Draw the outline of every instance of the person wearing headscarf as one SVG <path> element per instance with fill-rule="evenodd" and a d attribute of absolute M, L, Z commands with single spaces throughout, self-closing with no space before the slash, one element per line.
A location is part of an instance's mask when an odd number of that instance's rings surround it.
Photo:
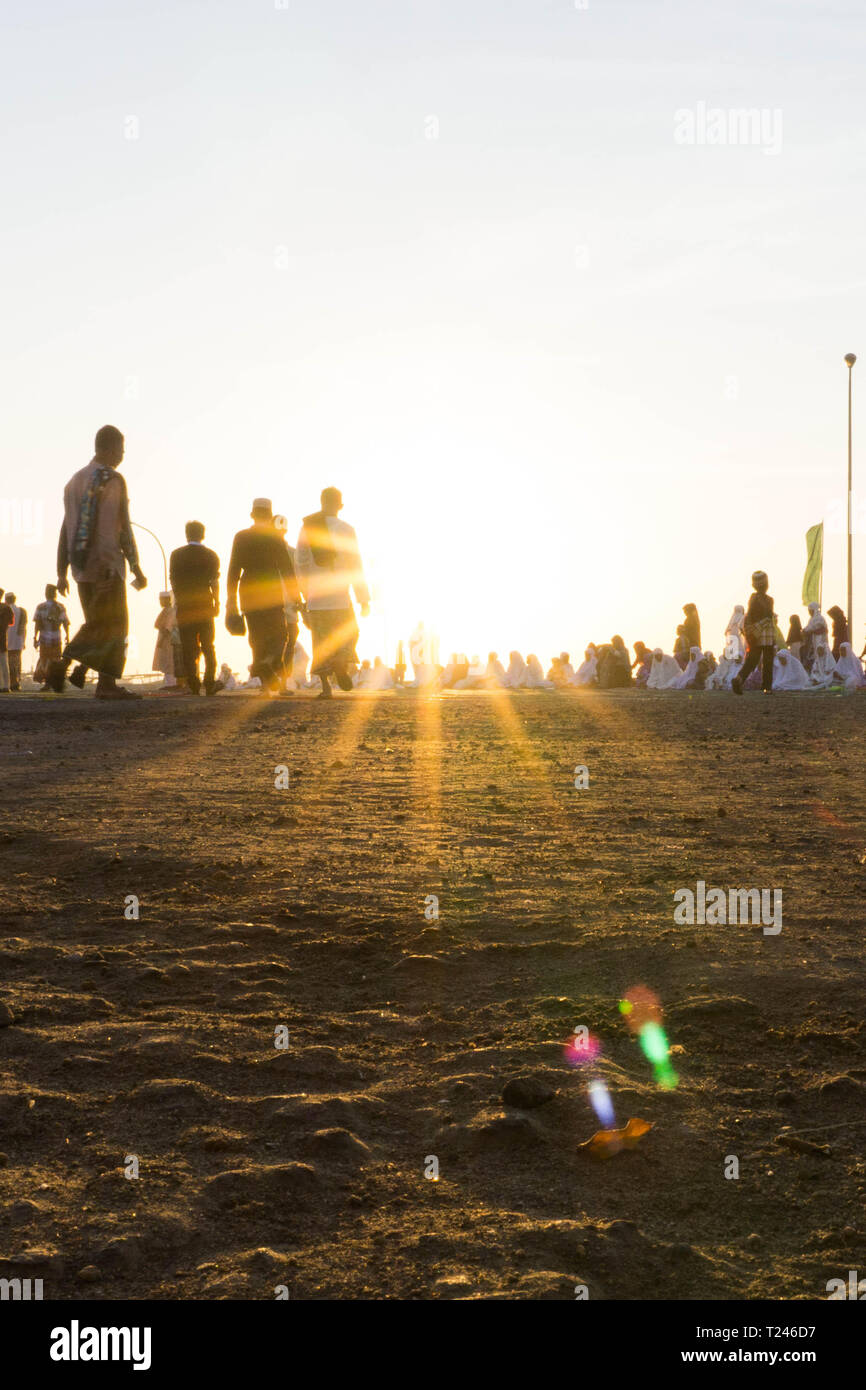
<path fill-rule="evenodd" d="M 858 689 L 866 686 L 862 664 L 853 654 L 851 644 L 847 641 L 840 644 L 840 654 L 836 664 L 836 671 L 848 689 Z"/>
<path fill-rule="evenodd" d="M 512 689 L 519 689 L 524 685 L 526 676 L 526 665 L 520 653 L 513 650 L 510 654 L 508 669 L 505 678 L 505 687 Z"/>
<path fill-rule="evenodd" d="M 744 657 L 738 654 L 731 656 L 723 655 L 713 671 L 707 679 L 705 685 L 705 689 L 730 691 L 732 681 L 741 671 Z"/>
<path fill-rule="evenodd" d="M 543 668 L 537 654 L 528 654 L 526 664 L 526 672 L 523 684 L 525 688 L 538 689 L 554 689 L 553 682 L 545 678 Z"/>
<path fill-rule="evenodd" d="M 597 649 L 591 642 L 585 650 L 585 660 L 578 668 L 575 674 L 573 682 L 574 686 L 584 686 L 592 684 L 597 681 Z"/>
<path fill-rule="evenodd" d="M 488 659 L 484 677 L 484 684 L 489 688 L 500 688 L 506 686 L 506 672 L 495 651 L 491 651 L 488 655 Z"/>
<path fill-rule="evenodd" d="M 674 658 L 683 671 L 688 664 L 690 648 L 684 624 L 677 627 L 677 633 L 673 651 Z"/>
<path fill-rule="evenodd" d="M 621 637 L 616 635 L 610 644 L 603 644 L 599 651 L 597 672 L 598 684 L 601 689 L 609 689 L 620 688 L 631 685 L 631 665 L 627 650 Z"/>
<path fill-rule="evenodd" d="M 781 649 L 776 656 L 774 663 L 773 690 L 803 690 L 809 687 L 809 676 L 797 657 L 788 649 Z"/>
<path fill-rule="evenodd" d="M 645 688 L 649 679 L 652 663 L 652 653 L 642 641 L 637 641 L 632 645 L 636 656 L 632 666 L 634 673 L 634 681 L 637 688 Z"/>
<path fill-rule="evenodd" d="M 563 652 L 556 656 L 552 657 L 550 668 L 547 673 L 547 679 L 551 681 L 556 688 L 563 689 L 574 683 L 574 671 L 567 652 Z"/>
<path fill-rule="evenodd" d="M 688 683 L 686 689 L 705 690 L 707 679 L 710 679 L 715 668 L 715 663 L 712 653 L 706 652 L 701 654 L 694 676 Z"/>
<path fill-rule="evenodd" d="M 752 576 L 753 591 L 747 608 L 744 625 L 748 651 L 740 674 L 732 680 L 731 688 L 737 695 L 742 695 L 745 683 L 752 671 L 761 665 L 762 688 L 766 694 L 772 691 L 773 680 L 773 665 L 775 650 L 774 602 L 768 592 L 768 577 L 764 571 L 755 571 Z"/>
<path fill-rule="evenodd" d="M 163 674 L 163 688 L 168 689 L 176 687 L 177 683 L 175 672 L 173 635 L 177 627 L 177 618 L 170 591 L 163 591 L 159 593 L 160 610 L 155 621 L 154 626 L 158 634 L 153 657 L 152 669 Z"/>
<path fill-rule="evenodd" d="M 653 650 L 651 668 L 647 683 L 647 689 L 665 689 L 672 688 L 676 680 L 678 680 L 682 673 L 678 663 L 673 656 L 664 654 L 661 648 L 657 647 Z"/>
<path fill-rule="evenodd" d="M 832 621 L 832 654 L 835 660 L 839 659 L 842 644 L 849 642 L 848 624 L 846 616 L 838 606 L 835 605 L 829 609 L 827 615 Z"/>
<path fill-rule="evenodd" d="M 828 629 L 826 621 L 820 610 L 820 606 L 815 600 L 808 603 L 809 619 L 806 626 L 802 628 L 802 635 L 800 659 L 806 670 L 810 671 L 819 640 L 828 638 Z"/>
<path fill-rule="evenodd" d="M 822 637 L 816 640 L 815 652 L 809 675 L 811 686 L 819 688 L 826 688 L 833 684 L 836 679 L 836 667 L 826 638 Z"/>
<path fill-rule="evenodd" d="M 697 673 L 698 665 L 702 658 L 703 654 L 698 646 L 692 646 L 690 650 L 688 663 L 673 683 L 673 688 L 678 689 L 684 689 L 694 680 Z"/>
<path fill-rule="evenodd" d="M 778 616 L 774 612 L 773 616 L 774 632 L 774 646 L 777 652 L 786 648 L 787 644 L 779 624 Z"/>
<path fill-rule="evenodd" d="M 801 653 L 802 635 L 802 626 L 801 621 L 798 615 L 792 613 L 789 620 L 789 626 L 786 645 L 793 657 L 799 661 Z"/>
<path fill-rule="evenodd" d="M 735 656 L 744 657 L 746 649 L 744 635 L 744 620 L 745 610 L 743 605 L 736 604 L 725 631 L 725 645 L 724 654 L 729 660 Z"/>
<path fill-rule="evenodd" d="M 683 606 L 685 635 L 689 648 L 696 646 L 701 649 L 701 637 L 700 622 L 697 608 L 694 603 L 688 603 Z"/>

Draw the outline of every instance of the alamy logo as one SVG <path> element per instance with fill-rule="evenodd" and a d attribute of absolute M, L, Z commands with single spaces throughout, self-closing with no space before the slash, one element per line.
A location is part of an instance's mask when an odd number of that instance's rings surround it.
<path fill-rule="evenodd" d="M 782 890 L 736 888 L 726 891 L 720 888 L 706 889 L 705 881 L 697 881 L 695 892 L 688 888 L 676 890 L 674 897 L 677 904 L 674 911 L 674 922 L 678 924 L 723 925 L 730 924 L 763 925 L 763 935 L 778 935 L 782 927 Z"/>
<path fill-rule="evenodd" d="M 677 144 L 693 146 L 750 146 L 760 148 L 765 154 L 778 155 L 782 147 L 782 111 L 778 108 L 732 108 L 708 107 L 706 101 L 699 101 L 694 109 L 680 108 L 674 114 L 674 139 Z"/>
<path fill-rule="evenodd" d="M 150 1327 L 108 1327 L 80 1326 L 78 1320 L 73 1319 L 68 1327 L 59 1326 L 52 1329 L 51 1335 L 50 1358 L 56 1361 L 132 1361 L 134 1371 L 151 1369 L 151 1343 L 152 1331 Z"/>
<path fill-rule="evenodd" d="M 859 1279 L 857 1271 L 849 1270 L 847 1283 L 841 1278 L 835 1278 L 828 1281 L 826 1287 L 830 1301 L 847 1300 L 866 1301 L 866 1278 Z"/>
<path fill-rule="evenodd" d="M 32 1280 L 28 1278 L 23 1280 L 19 1278 L 9 1279 L 1 1278 L 0 1283 L 0 1301 L 26 1301 L 43 1299 L 43 1279 Z"/>

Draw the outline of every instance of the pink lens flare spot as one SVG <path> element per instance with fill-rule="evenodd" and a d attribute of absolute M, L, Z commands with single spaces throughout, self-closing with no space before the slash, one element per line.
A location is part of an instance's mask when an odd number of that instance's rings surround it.
<path fill-rule="evenodd" d="M 578 1027 L 567 1040 L 564 1049 L 564 1058 L 570 1065 L 580 1066 L 597 1059 L 601 1052 L 601 1042 L 584 1027 Z"/>

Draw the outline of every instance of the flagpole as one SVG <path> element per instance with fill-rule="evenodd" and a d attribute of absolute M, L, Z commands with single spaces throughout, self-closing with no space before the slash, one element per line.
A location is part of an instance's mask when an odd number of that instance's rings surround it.
<path fill-rule="evenodd" d="M 856 361 L 855 353 L 847 353 L 844 359 L 849 371 L 848 388 L 848 491 L 847 514 L 848 526 L 847 549 L 847 613 L 849 642 L 854 643 L 852 606 L 853 600 L 852 557 L 853 542 L 852 519 L 852 389 L 853 367 Z"/>

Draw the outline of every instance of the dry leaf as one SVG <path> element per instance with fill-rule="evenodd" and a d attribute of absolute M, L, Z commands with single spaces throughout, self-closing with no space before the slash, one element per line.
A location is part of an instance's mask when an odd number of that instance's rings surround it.
<path fill-rule="evenodd" d="M 624 1150 L 633 1148 L 653 1127 L 653 1123 L 637 1118 L 631 1118 L 623 1128 L 598 1130 L 588 1141 L 578 1145 L 578 1149 L 594 1158 L 603 1159 L 609 1158 Z"/>

